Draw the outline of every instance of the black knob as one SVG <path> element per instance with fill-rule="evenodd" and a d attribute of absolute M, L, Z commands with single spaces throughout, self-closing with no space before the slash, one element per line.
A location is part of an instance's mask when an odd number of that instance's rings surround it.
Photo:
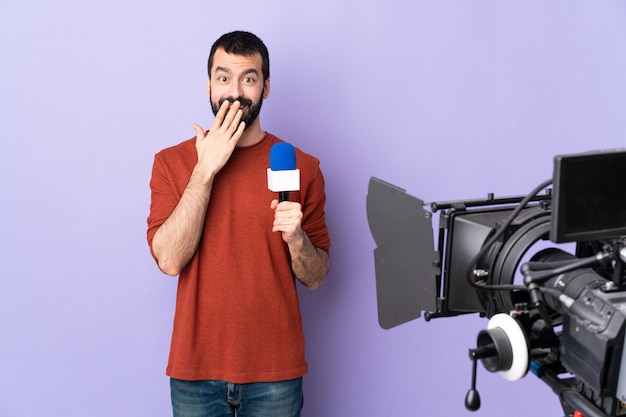
<path fill-rule="evenodd" d="M 481 404 L 480 396 L 477 390 L 475 389 L 470 389 L 467 394 L 466 397 L 465 402 L 465 406 L 468 410 L 473 411 L 475 411 L 479 409 Z"/>

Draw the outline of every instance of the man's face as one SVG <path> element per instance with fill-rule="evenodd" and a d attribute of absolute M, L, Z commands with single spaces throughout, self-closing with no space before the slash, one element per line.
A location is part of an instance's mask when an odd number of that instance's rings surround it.
<path fill-rule="evenodd" d="M 216 115 L 222 103 L 227 100 L 231 102 L 240 101 L 243 112 L 242 119 L 247 129 L 256 121 L 261 109 L 263 99 L 267 97 L 269 90 L 269 80 L 264 83 L 261 66 L 262 62 L 261 55 L 245 56 L 229 54 L 220 48 L 214 54 L 209 83 L 209 95 L 213 113 Z"/>

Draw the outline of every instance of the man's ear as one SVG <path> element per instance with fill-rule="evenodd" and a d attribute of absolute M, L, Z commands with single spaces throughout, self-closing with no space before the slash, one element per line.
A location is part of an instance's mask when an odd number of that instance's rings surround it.
<path fill-rule="evenodd" d="M 211 83 L 210 76 L 207 80 L 207 92 L 210 97 L 211 89 Z"/>
<path fill-rule="evenodd" d="M 263 99 L 267 99 L 268 96 L 270 91 L 270 78 L 269 78 L 265 81 L 263 91 Z"/>

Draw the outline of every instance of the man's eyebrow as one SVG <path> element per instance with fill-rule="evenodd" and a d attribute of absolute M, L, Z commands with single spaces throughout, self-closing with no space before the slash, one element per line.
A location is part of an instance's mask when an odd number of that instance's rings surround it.
<path fill-rule="evenodd" d="M 258 75 L 259 71 L 255 68 L 250 68 L 243 71 L 242 75 L 247 75 L 251 74 Z M 218 67 L 215 67 L 215 72 L 223 72 L 229 74 L 232 72 L 229 68 L 220 66 L 216 66 Z"/>
<path fill-rule="evenodd" d="M 215 68 L 215 72 L 219 72 L 219 71 L 228 73 L 232 72 L 228 69 L 229 68 L 218 66 Z"/>

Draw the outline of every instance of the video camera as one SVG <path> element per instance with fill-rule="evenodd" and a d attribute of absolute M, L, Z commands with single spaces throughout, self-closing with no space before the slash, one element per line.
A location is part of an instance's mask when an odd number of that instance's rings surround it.
<path fill-rule="evenodd" d="M 566 416 L 602 417 L 626 415 L 626 237 L 626 149 L 555 156 L 553 176 L 525 196 L 498 198 L 491 194 L 484 199 L 428 203 L 409 195 L 402 189 L 372 177 L 369 184 L 366 204 L 369 227 L 377 246 L 374 252 L 379 325 L 387 329 L 420 317 L 423 311 L 426 320 L 475 313 L 489 319 L 488 327 L 477 335 L 476 347 L 468 350 L 473 364 L 472 385 L 465 400 L 466 407 L 473 411 L 480 407 L 480 398 L 476 389 L 476 365 L 479 360 L 489 372 L 498 372 L 507 380 L 518 380 L 531 371 L 557 393 Z M 438 240 L 435 248 L 433 215 L 439 211 Z"/>

